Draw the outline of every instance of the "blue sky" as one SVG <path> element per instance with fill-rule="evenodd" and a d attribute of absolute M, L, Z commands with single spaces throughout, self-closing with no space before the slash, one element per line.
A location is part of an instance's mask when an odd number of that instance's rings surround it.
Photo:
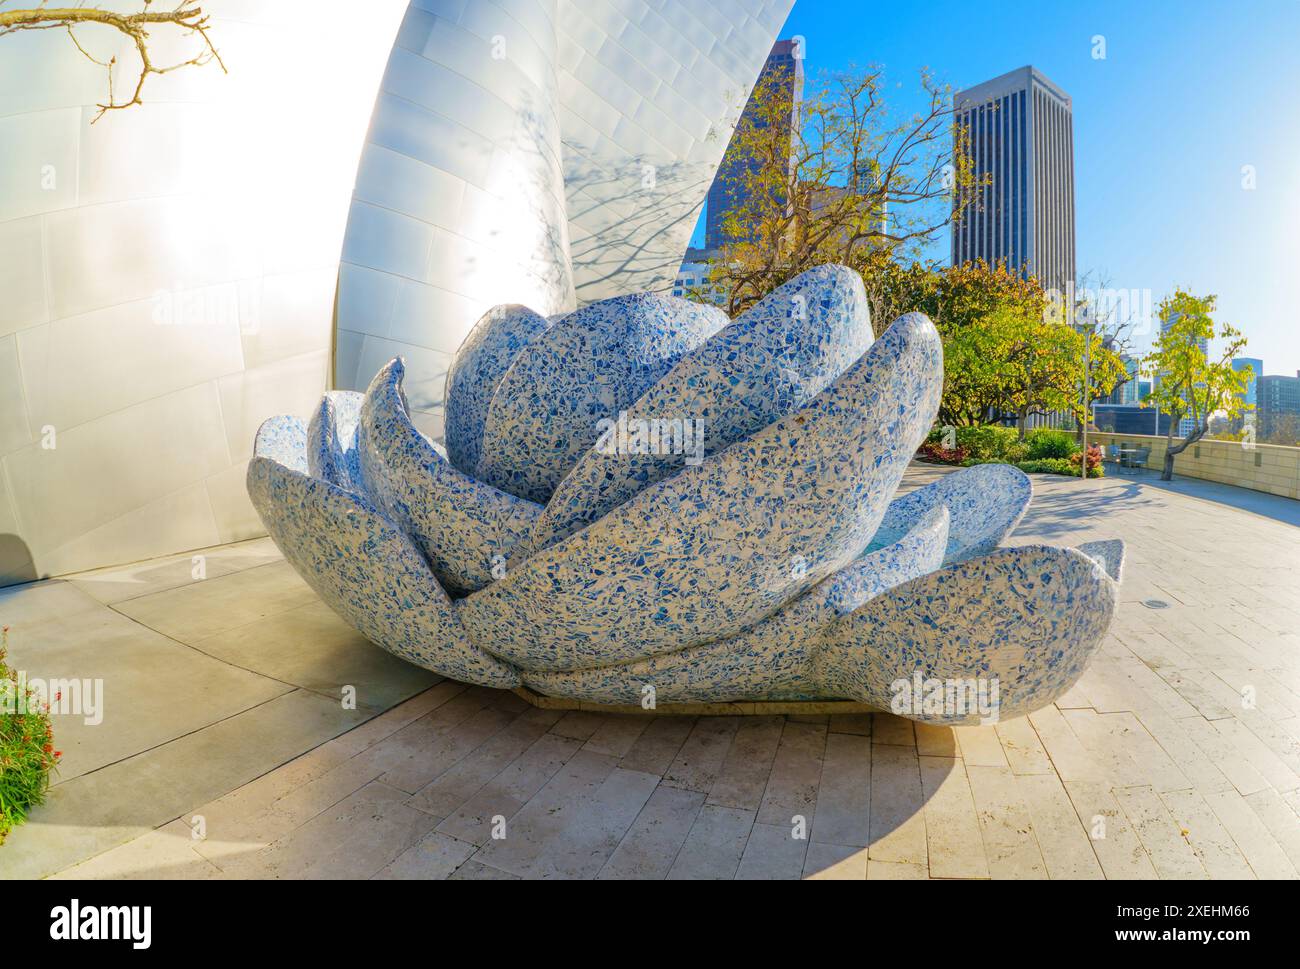
<path fill-rule="evenodd" d="M 1151 291 L 1154 303 L 1176 285 L 1219 296 L 1219 318 L 1243 330 L 1249 341 L 1244 355 L 1263 358 L 1265 372 L 1295 375 L 1300 365 L 1300 74 L 1300 1 L 1252 0 L 1237 4 L 1204 0 L 1105 2 L 1047 0 L 975 4 L 936 0 L 865 4 L 860 0 L 798 0 L 781 36 L 804 35 L 809 73 L 875 63 L 885 66 L 892 108 L 903 113 L 919 106 L 917 72 L 926 65 L 954 88 L 969 86 L 1029 63 L 1039 68 L 1073 97 L 1078 271 L 1106 275 L 1113 287 Z M 1093 37 L 1105 37 L 1105 60 L 1093 59 Z M 1255 189 L 1243 190 L 1243 165 L 1254 167 Z M 947 259 L 946 233 L 935 254 Z"/>

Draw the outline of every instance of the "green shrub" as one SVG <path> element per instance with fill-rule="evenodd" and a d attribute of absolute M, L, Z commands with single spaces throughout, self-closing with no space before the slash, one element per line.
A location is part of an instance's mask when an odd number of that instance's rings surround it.
<path fill-rule="evenodd" d="M 955 447 L 951 449 L 965 452 L 966 458 L 977 462 L 1000 461 L 1014 462 L 1026 457 L 1024 444 L 1019 441 L 1016 429 L 994 425 L 958 427 L 954 429 Z M 927 438 L 927 443 L 944 445 L 944 432 L 941 426 L 931 431 Z"/>
<path fill-rule="evenodd" d="M 1028 447 L 1027 460 L 1054 459 L 1066 459 L 1079 450 L 1079 446 L 1075 441 L 1073 435 L 1065 431 L 1045 429 L 1033 429 L 1026 434 L 1026 443 Z"/>
<path fill-rule="evenodd" d="M 1027 473 L 1045 473 L 1079 477 L 1079 463 L 1068 458 L 1047 458 L 1020 462 L 1016 466 L 1021 470 Z M 1104 469 L 1099 463 L 1094 466 L 1090 464 L 1088 478 L 1099 478 L 1104 476 Z"/>
<path fill-rule="evenodd" d="M 30 709 L 40 700 L 34 691 L 21 687 L 15 674 L 4 662 L 7 645 L 8 627 L 4 627 L 0 634 L 0 845 L 12 828 L 23 822 L 30 808 L 42 802 L 49 785 L 49 773 L 56 768 L 61 752 L 54 749 L 51 724 L 47 709 Z"/>

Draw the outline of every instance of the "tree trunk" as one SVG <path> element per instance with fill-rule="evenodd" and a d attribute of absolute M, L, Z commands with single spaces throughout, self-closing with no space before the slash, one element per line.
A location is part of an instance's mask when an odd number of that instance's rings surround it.
<path fill-rule="evenodd" d="M 1017 416 L 1018 436 L 1018 440 L 1023 442 L 1025 440 L 1027 431 L 1027 423 L 1028 407 L 1021 407 Z"/>
<path fill-rule="evenodd" d="M 1177 446 L 1172 445 L 1173 432 L 1177 422 L 1171 421 L 1170 428 L 1167 434 L 1167 443 L 1161 480 L 1171 482 L 1174 464 L 1174 458 L 1203 437 L 1207 430 L 1207 426 L 1200 426 L 1194 429 L 1192 433 Z"/>

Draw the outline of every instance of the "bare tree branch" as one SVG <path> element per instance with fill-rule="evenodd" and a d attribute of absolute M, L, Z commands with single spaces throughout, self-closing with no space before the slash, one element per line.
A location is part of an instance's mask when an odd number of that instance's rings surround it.
<path fill-rule="evenodd" d="M 192 0 L 184 0 L 174 9 L 163 11 L 150 10 L 151 0 L 143 0 L 144 10 L 131 14 L 87 7 L 46 7 L 43 3 L 36 8 L 0 11 L 0 37 L 22 30 L 66 29 L 78 51 L 93 63 L 106 69 L 108 77 L 108 102 L 97 104 L 99 110 L 90 123 L 96 123 L 108 110 L 120 110 L 142 103 L 141 95 L 147 78 L 153 74 L 162 75 L 190 66 L 201 66 L 214 61 L 226 72 L 226 67 L 209 35 L 209 19 Z M 130 99 L 120 102 L 115 99 L 113 85 L 116 57 L 101 61 L 90 54 L 76 37 L 75 28 L 87 24 L 111 27 L 131 41 L 140 57 L 140 72 Z M 175 64 L 160 66 L 153 63 L 149 52 L 150 26 L 171 25 L 183 28 L 185 35 L 199 35 L 203 45 L 195 56 Z"/>

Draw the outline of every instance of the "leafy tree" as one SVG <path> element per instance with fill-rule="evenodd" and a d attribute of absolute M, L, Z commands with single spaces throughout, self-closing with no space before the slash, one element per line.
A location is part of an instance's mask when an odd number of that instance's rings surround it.
<path fill-rule="evenodd" d="M 1171 481 L 1175 456 L 1207 435 L 1210 417 L 1220 412 L 1230 419 L 1251 406 L 1244 403 L 1242 396 L 1251 375 L 1250 367 L 1234 370 L 1231 362 L 1245 347 L 1246 341 L 1239 331 L 1226 324 L 1216 324 L 1212 316 L 1216 303 L 1215 295 L 1198 297 L 1180 288 L 1157 307 L 1162 330 L 1151 353 L 1146 357 L 1144 372 L 1153 379 L 1152 393 L 1142 406 L 1154 406 L 1171 417 L 1167 438 L 1162 480 Z M 1217 338 L 1225 342 L 1221 354 L 1213 361 L 1200 347 Z M 1179 444 L 1174 444 L 1174 435 L 1184 417 L 1192 419 L 1193 429 Z"/>
<path fill-rule="evenodd" d="M 929 99 L 926 108 L 906 120 L 894 122 L 887 109 L 881 68 L 840 72 L 806 84 L 803 93 L 792 93 L 788 78 L 777 70 L 760 79 L 732 136 L 723 190 L 732 199 L 721 225 L 726 244 L 710 263 L 710 288 L 727 296 L 726 310 L 734 316 L 798 273 L 828 263 L 859 266 L 918 250 L 945 226 L 960 219 L 965 203 L 954 204 L 954 198 L 973 199 L 978 182 L 968 150 L 968 130 L 953 122 L 952 92 L 924 72 L 920 82 Z M 798 119 L 792 133 L 791 115 Z"/>

